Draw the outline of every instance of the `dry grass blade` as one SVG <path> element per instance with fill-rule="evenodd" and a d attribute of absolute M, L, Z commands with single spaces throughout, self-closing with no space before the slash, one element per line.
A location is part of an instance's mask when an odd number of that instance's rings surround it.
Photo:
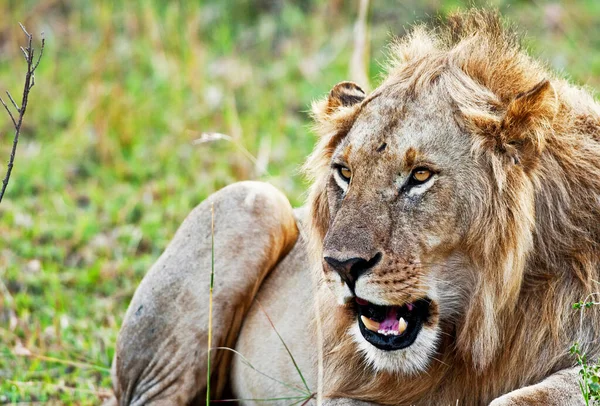
<path fill-rule="evenodd" d="M 207 365 L 207 382 L 206 405 L 209 406 L 210 404 L 210 382 L 211 366 L 210 361 L 211 357 L 212 335 L 212 320 L 213 298 L 214 276 L 214 203 L 211 207 L 211 276 L 210 280 L 209 301 L 209 314 L 208 337 Z"/>
<path fill-rule="evenodd" d="M 276 328 L 273 322 L 268 314 L 258 300 L 257 303 L 267 318 L 271 326 L 284 346 L 294 365 L 308 393 L 312 393 L 295 359 L 292 354 L 287 345 Z"/>
<path fill-rule="evenodd" d="M 228 136 L 228 135 L 216 132 L 206 132 L 201 134 L 200 138 L 197 139 L 193 141 L 193 144 L 196 145 L 222 140 L 232 141 L 232 137 Z"/>
<path fill-rule="evenodd" d="M 286 400 L 291 400 L 300 399 L 297 403 L 304 400 L 306 398 L 304 397 L 297 396 L 293 397 L 289 397 L 269 398 L 256 398 L 234 399 L 230 399 L 214 400 L 213 402 L 217 403 L 234 402 L 245 401 L 264 402 L 268 402 Z"/>
<path fill-rule="evenodd" d="M 226 350 L 232 352 L 241 358 L 245 365 L 252 369 L 256 372 L 263 376 L 288 388 L 306 395 L 311 395 L 301 388 L 295 386 L 284 382 L 273 377 L 263 372 L 258 369 L 245 357 L 239 352 L 231 348 L 227 347 L 216 347 L 211 350 Z"/>
<path fill-rule="evenodd" d="M 258 159 L 235 138 L 228 135 L 216 132 L 203 132 L 199 138 L 193 141 L 193 145 L 198 145 L 216 141 L 223 140 L 230 142 L 240 150 L 244 156 L 250 160 L 254 165 L 259 175 L 264 175 L 271 176 L 267 169 L 266 165 L 263 161 Z"/>
<path fill-rule="evenodd" d="M 324 342 L 322 326 L 321 311 L 321 307 L 320 302 L 317 295 L 315 302 L 315 307 L 317 334 L 317 341 L 318 345 L 317 350 L 318 359 L 317 388 L 317 406 L 321 405 L 323 401 L 324 362 L 323 352 Z"/>
<path fill-rule="evenodd" d="M 39 385 L 49 386 L 61 391 L 67 391 L 73 393 L 79 392 L 92 394 L 101 399 L 108 399 L 111 395 L 111 391 L 107 389 L 87 389 L 68 386 L 64 384 L 54 384 L 43 382 L 17 381 L 13 380 L 7 380 L 7 382 L 19 387 L 29 387 Z M 21 402 L 18 404 L 33 404 L 31 403 Z"/>
<path fill-rule="evenodd" d="M 93 364 L 74 361 L 61 359 L 42 355 L 29 352 L 18 352 L 14 355 L 30 358 L 36 359 L 42 361 L 62 364 L 71 366 L 79 368 L 83 368 L 94 369 L 100 371 L 106 372 L 110 372 L 110 368 L 105 367 Z"/>
<path fill-rule="evenodd" d="M 369 89 L 368 66 L 369 47 L 368 42 L 368 24 L 367 20 L 369 7 L 369 0 L 360 0 L 359 13 L 354 29 L 354 47 L 350 65 L 350 75 L 351 79 L 362 86 L 367 90 Z"/>
<path fill-rule="evenodd" d="M 309 401 L 314 398 L 315 394 L 311 394 L 311 396 L 306 399 L 302 404 L 301 406 L 306 406 L 304 405 L 308 404 Z"/>
<path fill-rule="evenodd" d="M 287 406 L 295 406 L 297 405 L 304 406 L 312 399 L 313 399 L 315 394 L 311 394 L 311 395 L 303 399 L 301 399 L 292 403 L 289 405 Z"/>

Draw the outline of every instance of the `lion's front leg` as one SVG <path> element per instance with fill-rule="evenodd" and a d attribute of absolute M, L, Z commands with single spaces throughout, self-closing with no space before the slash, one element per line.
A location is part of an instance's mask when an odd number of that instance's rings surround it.
<path fill-rule="evenodd" d="M 491 402 L 490 406 L 520 406 L 535 405 L 558 406 L 575 406 L 584 405 L 585 403 L 578 384 L 578 372 L 579 368 L 573 368 L 560 371 L 552 375 L 541 382 L 530 386 L 524 387 L 508 393 L 498 398 Z"/>
<path fill-rule="evenodd" d="M 132 299 L 119 334 L 113 371 L 115 394 L 120 405 L 188 405 L 196 397 L 202 404 L 206 382 L 208 328 L 209 320 L 209 290 L 214 251 L 214 269 L 215 273 L 212 326 L 212 347 L 233 346 L 244 316 L 264 277 L 294 245 L 298 233 L 290 204 L 284 196 L 272 186 L 257 182 L 242 182 L 227 187 L 214 194 L 196 208 L 186 219 L 165 251 L 144 278 Z M 216 396 L 225 384 L 229 370 L 229 352 L 212 352 L 211 361 L 211 395 Z"/>

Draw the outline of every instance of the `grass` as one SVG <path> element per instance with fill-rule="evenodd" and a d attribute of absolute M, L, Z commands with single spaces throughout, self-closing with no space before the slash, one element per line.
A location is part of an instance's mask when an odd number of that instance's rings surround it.
<path fill-rule="evenodd" d="M 4 0 L 0 4 L 0 89 L 19 95 L 25 68 L 19 50 L 24 38 L 17 22 L 22 22 L 34 36 L 44 30 L 47 44 L 32 92 L 10 185 L 0 207 L 0 403 L 53 402 L 69 404 L 98 404 L 110 389 L 109 369 L 121 320 L 137 284 L 165 247 L 188 211 L 212 192 L 232 182 L 245 179 L 265 179 L 283 190 L 296 206 L 303 202 L 306 185 L 297 170 L 315 142 L 307 112 L 311 101 L 327 93 L 335 83 L 348 78 L 348 65 L 352 52 L 352 31 L 359 2 L 343 7 L 341 1 L 206 0 L 199 2 L 103 2 L 47 0 Z M 600 3 L 594 0 L 571 1 L 563 7 L 541 1 L 495 1 L 491 1 L 530 36 L 526 41 L 532 52 L 583 85 L 600 86 Z M 400 35 L 415 20 L 427 20 L 462 3 L 455 0 L 383 0 L 373 3 L 370 18 L 371 79 L 377 78 L 389 33 Z M 12 134 L 9 118 L 0 112 L 0 161 L 8 159 Z M 236 142 L 193 143 L 205 133 L 222 133 Z M 244 151 L 257 158 L 253 163 Z"/>
<path fill-rule="evenodd" d="M 596 359 L 589 359 L 584 349 L 587 343 L 583 343 L 575 342 L 570 349 L 570 353 L 574 356 L 576 363 L 579 368 L 579 375 L 578 382 L 580 390 L 586 406 L 599 404 L 600 400 L 600 360 Z M 594 306 L 600 305 L 598 298 L 600 296 L 599 292 L 588 295 L 585 299 L 573 304 L 573 309 L 580 310 L 580 315 L 581 323 L 583 323 L 584 312 Z"/>
<path fill-rule="evenodd" d="M 247 402 L 249 401 L 262 403 L 267 402 L 293 401 L 290 406 L 301 404 L 303 406 L 316 396 L 316 393 L 311 390 L 297 362 L 288 346 L 280 334 L 268 313 L 258 301 L 257 303 L 267 319 L 272 329 L 275 333 L 289 356 L 289 361 L 293 364 L 304 387 L 300 387 L 291 383 L 287 383 L 265 373 L 257 368 L 242 354 L 234 349 L 226 347 L 220 347 L 212 348 L 212 350 L 225 350 L 230 351 L 242 359 L 242 363 L 251 370 L 260 375 L 280 384 L 288 389 L 293 390 L 296 394 L 283 397 L 276 397 L 256 399 L 227 399 L 212 401 L 217 403 L 224 402 Z M 206 403 L 208 405 L 210 400 L 209 393 L 208 389 Z M 208 387 L 210 384 L 210 374 L 208 374 L 207 383 Z M 209 329 L 209 337 L 210 335 L 210 327 Z M 209 319 L 209 326 L 211 322 Z M 211 348 L 209 343 L 209 349 Z"/>
<path fill-rule="evenodd" d="M 214 274 L 214 265 L 215 261 L 214 254 L 214 205 L 211 205 L 211 272 L 209 294 L 209 306 L 208 329 L 207 358 L 207 368 L 206 391 L 206 405 L 209 406 L 211 398 L 210 394 L 211 384 L 211 360 L 212 338 L 213 305 Z"/>

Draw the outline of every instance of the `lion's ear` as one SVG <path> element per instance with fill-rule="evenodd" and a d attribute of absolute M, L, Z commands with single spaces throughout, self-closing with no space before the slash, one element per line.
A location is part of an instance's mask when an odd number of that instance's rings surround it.
<path fill-rule="evenodd" d="M 364 100 L 366 96 L 363 90 L 356 84 L 352 82 L 341 82 L 334 86 L 327 97 L 312 104 L 312 115 L 315 122 L 315 130 L 325 144 L 318 146 L 315 151 L 322 150 L 328 154 L 328 158 L 335 147 L 351 128 L 359 110 L 357 106 Z"/>
<path fill-rule="evenodd" d="M 352 82 L 347 81 L 336 84 L 331 90 L 327 98 L 318 102 L 313 105 L 313 115 L 318 122 L 328 118 L 342 107 L 351 107 L 363 101 L 366 96 L 364 91 L 356 84 Z"/>
<path fill-rule="evenodd" d="M 361 102 L 365 97 L 365 92 L 354 82 L 345 81 L 334 86 L 330 92 L 327 101 L 327 109 L 329 113 L 341 106 L 348 107 Z"/>
<path fill-rule="evenodd" d="M 508 105 L 504 116 L 499 124 L 495 135 L 497 148 L 509 155 L 515 163 L 521 163 L 525 166 L 531 165 L 537 161 L 545 145 L 545 135 L 549 129 L 558 109 L 558 102 L 554 89 L 548 80 L 543 80 L 531 89 L 516 96 Z"/>

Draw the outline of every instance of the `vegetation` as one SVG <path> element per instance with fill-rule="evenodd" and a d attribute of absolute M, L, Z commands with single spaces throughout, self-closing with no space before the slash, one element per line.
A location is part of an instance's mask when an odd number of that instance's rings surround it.
<path fill-rule="evenodd" d="M 325 94 L 336 83 L 347 78 L 358 2 L 303 0 L 239 0 L 94 2 L 81 0 L 0 0 L 0 88 L 19 95 L 24 69 L 19 47 L 24 45 L 19 21 L 36 37 L 44 30 L 47 46 L 29 102 L 10 183 L 0 206 L 0 403 L 56 401 L 67 404 L 98 404 L 110 391 L 109 371 L 119 326 L 131 296 L 146 270 L 158 257 L 189 210 L 215 190 L 236 180 L 257 179 L 271 182 L 284 191 L 296 206 L 303 202 L 306 185 L 297 170 L 315 142 L 307 112 L 311 101 Z M 529 35 L 525 45 L 557 70 L 568 72 L 577 83 L 600 86 L 600 2 L 592 0 L 569 1 L 567 6 L 541 1 L 496 1 L 491 2 Z M 427 21 L 462 4 L 459 0 L 384 0 L 373 2 L 370 14 L 370 77 L 376 83 L 389 34 L 401 35 L 415 21 Z M 0 113 L 0 173 L 10 153 L 13 131 L 9 117 Z M 227 135 L 210 142 L 194 143 L 211 131 Z"/>
<path fill-rule="evenodd" d="M 599 360 L 589 360 L 582 347 L 582 345 L 576 341 L 570 349 L 570 353 L 575 357 L 576 362 L 579 367 L 579 387 L 585 402 L 586 406 L 592 404 L 596 405 L 600 400 L 600 365 Z M 580 310 L 583 321 L 583 312 L 593 306 L 600 305 L 600 302 L 596 301 L 598 294 L 592 294 L 586 299 L 573 304 L 573 309 Z"/>

